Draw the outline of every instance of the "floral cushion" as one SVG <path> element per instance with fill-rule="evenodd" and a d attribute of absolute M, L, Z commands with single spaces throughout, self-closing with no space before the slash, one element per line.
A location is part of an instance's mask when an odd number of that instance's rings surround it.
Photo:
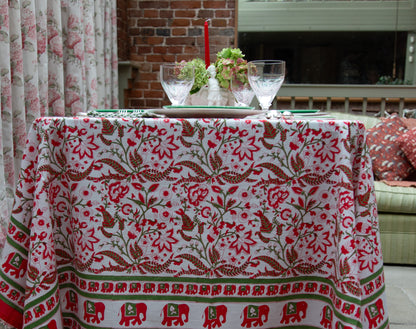
<path fill-rule="evenodd" d="M 372 160 L 373 170 L 377 179 L 382 180 L 404 180 L 413 170 L 412 166 L 407 159 L 399 143 L 396 139 L 408 130 L 402 120 L 396 115 L 384 119 L 372 128 L 368 129 L 367 142 Z"/>
<path fill-rule="evenodd" d="M 413 128 L 397 138 L 397 141 L 407 158 L 413 166 L 415 169 L 416 167 L 416 128 Z"/>

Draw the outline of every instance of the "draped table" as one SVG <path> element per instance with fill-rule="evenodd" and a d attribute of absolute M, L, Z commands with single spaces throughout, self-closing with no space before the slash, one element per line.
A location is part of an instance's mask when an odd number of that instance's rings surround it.
<path fill-rule="evenodd" d="M 139 118 L 48 118 L 38 118 L 30 131 L 5 247 L 2 254 L 0 277 L 0 317 L 18 328 L 180 328 L 336 328 L 388 328 L 384 278 L 377 212 L 370 159 L 365 142 L 365 128 L 360 122 L 328 120 L 191 119 Z"/>

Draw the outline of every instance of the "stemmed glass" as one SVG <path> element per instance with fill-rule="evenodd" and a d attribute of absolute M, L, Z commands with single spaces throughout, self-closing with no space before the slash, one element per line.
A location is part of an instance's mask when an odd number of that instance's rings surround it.
<path fill-rule="evenodd" d="M 234 96 L 236 102 L 238 106 L 250 106 L 250 105 L 255 94 L 251 87 L 249 83 L 248 78 L 247 72 L 243 72 L 241 73 L 235 73 L 231 75 L 230 82 L 230 89 Z"/>
<path fill-rule="evenodd" d="M 285 62 L 280 60 L 257 60 L 248 62 L 248 79 L 251 86 L 254 91 L 262 110 L 268 111 L 274 98 L 275 97 L 283 82 L 285 75 Z"/>
<path fill-rule="evenodd" d="M 160 67 L 160 80 L 162 86 L 173 106 L 183 105 L 185 101 L 191 90 L 194 83 L 194 66 L 185 66 L 178 63 L 170 63 L 168 64 L 162 64 Z"/>

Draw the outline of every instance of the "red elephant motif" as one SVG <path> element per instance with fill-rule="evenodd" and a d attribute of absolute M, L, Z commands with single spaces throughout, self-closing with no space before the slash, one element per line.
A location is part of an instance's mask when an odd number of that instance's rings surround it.
<path fill-rule="evenodd" d="M 166 325 L 170 327 L 173 325 L 176 326 L 183 326 L 189 319 L 189 306 L 186 304 L 180 304 L 168 303 L 163 307 L 162 312 L 163 317 L 162 321 L 162 325 Z"/>
<path fill-rule="evenodd" d="M 13 289 L 12 289 L 7 296 L 9 298 L 12 300 L 18 300 L 20 296 L 20 294 L 17 290 Z"/>
<path fill-rule="evenodd" d="M 320 323 L 325 329 L 331 329 L 332 327 L 333 313 L 332 308 L 326 305 L 323 309 L 321 314 L 322 316 Z"/>
<path fill-rule="evenodd" d="M 158 286 L 157 293 L 167 293 L 169 290 L 169 284 L 167 283 L 159 283 Z"/>
<path fill-rule="evenodd" d="M 385 312 L 383 303 L 382 299 L 378 299 L 375 303 L 369 305 L 365 310 L 365 315 L 367 318 L 370 326 L 369 327 L 370 329 L 374 327 L 377 327 L 377 324 L 383 320 Z"/>
<path fill-rule="evenodd" d="M 74 312 L 77 312 L 78 310 L 78 295 L 72 290 L 68 290 L 65 295 L 67 300 L 66 309 L 68 309 Z"/>
<path fill-rule="evenodd" d="M 13 238 L 15 240 L 18 242 L 23 243 L 26 239 L 27 238 L 26 234 L 20 231 L 16 232 Z"/>
<path fill-rule="evenodd" d="M 9 289 L 9 285 L 3 281 L 0 284 L 0 291 L 4 293 L 8 291 Z"/>
<path fill-rule="evenodd" d="M 384 281 L 383 282 L 383 277 L 382 275 L 378 277 L 377 277 L 375 281 L 376 287 L 377 289 L 381 287 Z"/>
<path fill-rule="evenodd" d="M 101 288 L 101 292 L 104 293 L 109 293 L 113 291 L 114 285 L 112 282 L 103 282 Z"/>
<path fill-rule="evenodd" d="M 207 327 L 207 329 L 210 329 L 223 326 L 221 325 L 226 322 L 227 307 L 224 305 L 219 305 L 217 306 L 209 306 L 205 309 L 204 314 L 205 320 L 203 324 L 204 327 Z"/>
<path fill-rule="evenodd" d="M 210 295 L 210 286 L 205 284 L 203 284 L 200 286 L 199 293 L 201 295 Z"/>
<path fill-rule="evenodd" d="M 350 315 L 354 312 L 355 308 L 355 305 L 354 304 L 344 303 L 341 312 L 342 310 L 342 313 Z"/>
<path fill-rule="evenodd" d="M 282 286 L 281 284 L 280 290 L 280 294 L 287 294 L 291 291 L 290 290 L 291 285 L 289 284 L 283 284 Z"/>
<path fill-rule="evenodd" d="M 269 311 L 269 307 L 266 305 L 257 306 L 255 305 L 249 305 L 244 308 L 244 309 L 240 318 L 243 317 L 243 321 L 241 325 L 241 326 L 249 328 L 253 325 L 253 326 L 258 327 L 256 326 L 261 326 L 266 322 L 268 321 Z"/>
<path fill-rule="evenodd" d="M 228 296 L 230 295 L 234 295 L 236 291 L 236 286 L 234 285 L 226 285 L 224 289 L 224 294 Z"/>
<path fill-rule="evenodd" d="M 59 283 L 62 284 L 66 283 L 68 281 L 69 277 L 68 273 L 63 273 L 59 275 L 58 278 Z"/>
<path fill-rule="evenodd" d="M 131 293 L 135 293 L 139 292 L 141 288 L 141 284 L 137 282 L 132 282 L 131 284 L 130 282 L 129 288 L 129 292 Z"/>
<path fill-rule="evenodd" d="M 374 290 L 374 283 L 372 282 L 370 282 L 365 285 L 364 286 L 364 290 L 367 295 L 372 293 Z"/>
<path fill-rule="evenodd" d="M 329 286 L 326 284 L 321 284 L 320 286 L 319 293 L 321 294 L 328 295 L 329 293 Z"/>
<path fill-rule="evenodd" d="M 198 290 L 198 289 L 197 285 L 193 284 L 187 284 L 185 293 L 189 295 L 193 295 L 197 294 Z"/>
<path fill-rule="evenodd" d="M 274 296 L 278 294 L 279 292 L 279 286 L 277 285 L 269 285 L 267 291 L 266 295 L 269 296 Z"/>
<path fill-rule="evenodd" d="M 307 302 L 302 301 L 300 302 L 290 302 L 286 304 L 283 308 L 283 315 L 281 320 L 280 323 L 283 323 L 288 324 L 290 321 L 295 322 L 301 322 L 302 318 L 306 318 L 306 313 L 308 306 Z"/>
<path fill-rule="evenodd" d="M 83 290 L 86 290 L 87 288 L 87 282 L 85 280 L 81 279 L 80 282 L 79 288 Z"/>
<path fill-rule="evenodd" d="M 123 282 L 120 282 L 115 285 L 115 292 L 118 293 L 122 293 L 126 292 L 127 288 L 127 283 Z"/>
<path fill-rule="evenodd" d="M 51 298 L 46 301 L 47 308 L 48 310 L 52 310 L 54 308 L 55 304 L 55 297 L 52 296 Z"/>
<path fill-rule="evenodd" d="M 146 293 L 153 293 L 155 291 L 156 287 L 154 283 L 148 283 L 150 282 L 146 283 L 145 283 L 143 288 L 143 292 Z"/>
<path fill-rule="evenodd" d="M 250 292 L 250 286 L 248 285 L 241 285 L 238 290 L 238 295 L 241 296 L 247 296 Z"/>
<path fill-rule="evenodd" d="M 142 322 L 146 321 L 146 316 L 147 308 L 146 304 L 142 303 L 135 304 L 133 303 L 127 303 L 122 306 L 120 310 L 121 314 L 121 319 L 119 323 L 121 325 L 130 326 L 130 321 L 132 321 L 131 325 L 135 325 L 136 324 L 141 326 Z"/>
<path fill-rule="evenodd" d="M 265 287 L 262 285 L 257 285 L 253 287 L 253 291 L 252 292 L 253 296 L 259 296 L 264 294 Z"/>
<path fill-rule="evenodd" d="M 292 293 L 297 293 L 303 290 L 303 283 L 301 282 L 297 282 L 293 284 L 292 289 Z"/>
<path fill-rule="evenodd" d="M 19 253 L 15 252 L 11 253 L 10 253 L 6 261 L 2 266 L 5 272 L 9 273 L 10 270 L 10 275 L 18 279 L 19 278 L 24 276 L 26 272 L 27 268 L 27 260 L 22 257 Z"/>
<path fill-rule="evenodd" d="M 36 318 L 38 318 L 44 315 L 46 310 L 44 305 L 42 304 L 40 304 L 34 308 L 34 313 Z"/>
<path fill-rule="evenodd" d="M 84 302 L 84 319 L 85 321 L 94 323 L 97 322 L 97 324 L 104 320 L 105 307 L 104 303 L 100 302 L 93 302 L 88 300 Z"/>
<path fill-rule="evenodd" d="M 310 282 L 306 284 L 305 288 L 305 292 L 315 292 L 317 289 L 317 283 L 315 282 Z"/>
<path fill-rule="evenodd" d="M 88 285 L 88 291 L 93 292 L 97 292 L 99 289 L 99 283 L 97 282 L 89 282 Z"/>
<path fill-rule="evenodd" d="M 218 295 L 220 294 L 222 290 L 222 286 L 220 285 L 213 285 L 212 287 L 212 291 L 211 295 L 214 296 Z"/>
<path fill-rule="evenodd" d="M 172 293 L 175 294 L 179 294 L 183 292 L 184 288 L 183 284 L 180 284 L 176 283 L 172 285 Z"/>
<path fill-rule="evenodd" d="M 33 317 L 31 312 L 30 311 L 26 311 L 24 314 L 24 323 L 27 324 L 32 321 Z"/>

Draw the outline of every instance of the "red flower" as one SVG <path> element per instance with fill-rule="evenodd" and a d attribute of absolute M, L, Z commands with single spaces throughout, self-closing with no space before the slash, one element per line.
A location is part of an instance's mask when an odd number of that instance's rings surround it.
<path fill-rule="evenodd" d="M 289 195 L 289 192 L 287 191 L 282 191 L 279 186 L 275 186 L 277 187 L 271 188 L 268 192 L 268 201 L 269 205 L 275 209 L 279 207 L 279 205 L 283 203 Z"/>
<path fill-rule="evenodd" d="M 127 186 L 124 186 L 120 183 L 122 182 L 116 182 L 109 185 L 109 196 L 110 200 L 116 203 L 119 203 L 122 198 L 128 193 L 129 189 Z"/>
<path fill-rule="evenodd" d="M 198 206 L 200 202 L 202 202 L 208 194 L 209 192 L 208 188 L 206 186 L 194 185 L 190 187 L 188 191 L 188 198 L 191 204 L 195 206 Z"/>

